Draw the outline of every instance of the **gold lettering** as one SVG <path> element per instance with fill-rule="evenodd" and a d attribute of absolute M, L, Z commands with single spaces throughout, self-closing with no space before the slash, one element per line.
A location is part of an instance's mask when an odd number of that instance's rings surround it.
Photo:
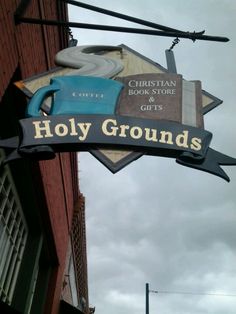
<path fill-rule="evenodd" d="M 116 120 L 112 119 L 107 119 L 103 122 L 102 126 L 102 130 L 105 135 L 110 136 L 115 136 L 117 135 L 117 131 L 118 129 Z M 110 129 L 111 130 L 108 130 L 108 124 L 114 125 L 112 126 L 109 125 Z"/>
<path fill-rule="evenodd" d="M 192 138 L 190 146 L 190 148 L 197 151 L 201 150 L 202 146 L 201 147 L 202 140 L 199 138 L 193 137 L 195 138 Z"/>
<path fill-rule="evenodd" d="M 157 139 L 157 130 L 148 128 L 145 128 L 145 138 L 147 141 L 151 141 L 155 142 L 159 141 Z M 152 130 L 152 135 L 150 135 L 150 134 Z"/>
<path fill-rule="evenodd" d="M 55 131 L 56 135 L 61 136 L 59 137 L 66 136 L 68 133 L 68 127 L 64 124 L 57 124 L 55 127 Z"/>
<path fill-rule="evenodd" d="M 34 124 L 35 130 L 35 134 L 34 138 L 36 139 L 46 137 L 53 137 L 53 134 L 51 133 L 50 126 L 51 121 L 49 120 L 44 120 L 42 121 L 33 121 L 32 123 Z M 41 132 L 44 132 L 44 134 L 43 136 Z M 45 126 L 41 126 L 42 123 Z"/>
<path fill-rule="evenodd" d="M 71 130 L 70 134 L 71 136 L 75 136 L 79 134 L 76 132 L 76 130 L 75 119 L 73 118 L 71 119 L 69 119 Z"/>
<path fill-rule="evenodd" d="M 179 134 L 176 138 L 176 142 L 177 146 L 182 147 L 188 148 L 188 137 L 189 131 L 183 131 L 183 134 Z"/>
<path fill-rule="evenodd" d="M 138 139 L 142 137 L 143 132 L 141 128 L 137 126 L 135 126 L 131 128 L 130 131 L 130 136 L 134 139 Z"/>
<path fill-rule="evenodd" d="M 84 141 L 87 137 L 89 130 L 92 124 L 90 123 L 79 123 L 77 124 L 80 129 L 82 133 L 82 136 L 79 136 L 79 140 Z"/>
<path fill-rule="evenodd" d="M 162 131 L 160 132 L 161 136 L 161 137 L 159 141 L 161 143 L 165 143 L 173 145 L 173 140 L 172 142 L 173 134 L 170 132 L 166 131 Z"/>
<path fill-rule="evenodd" d="M 120 132 L 119 136 L 122 137 L 127 137 L 127 136 L 125 131 L 129 129 L 131 127 L 128 125 L 120 125 Z"/>

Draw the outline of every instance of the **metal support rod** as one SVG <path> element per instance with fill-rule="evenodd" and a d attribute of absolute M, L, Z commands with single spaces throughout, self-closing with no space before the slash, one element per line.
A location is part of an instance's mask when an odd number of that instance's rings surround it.
<path fill-rule="evenodd" d="M 150 27 L 161 30 L 171 32 L 176 32 L 187 33 L 180 30 L 168 27 L 155 23 L 130 16 L 116 12 L 112 11 L 102 8 L 94 6 L 85 3 L 74 1 L 76 0 L 60 0 L 69 4 L 93 11 L 100 13 L 118 18 L 132 22 Z M 202 32 L 199 32 L 199 34 L 201 33 L 202 35 Z"/>
<path fill-rule="evenodd" d="M 193 40 L 207 40 L 211 41 L 226 42 L 230 40 L 226 37 L 214 36 L 209 36 L 203 35 L 205 31 L 197 32 L 184 32 L 177 29 L 172 28 L 155 23 L 130 16 L 116 12 L 115 12 L 73 0 L 60 0 L 60 1 L 76 6 L 108 15 L 143 25 L 157 29 L 162 30 L 161 32 L 154 30 L 148 30 L 133 28 L 122 27 L 101 25 L 81 23 L 47 20 L 40 20 L 36 18 L 28 18 L 23 16 L 31 0 L 21 0 L 21 1 L 15 13 L 15 24 L 24 23 L 28 23 L 44 25 L 55 25 L 67 27 L 90 29 L 119 32 L 132 33 L 160 36 L 170 37 L 174 37 L 187 38 Z"/>
<path fill-rule="evenodd" d="M 149 283 L 146 283 L 146 292 L 145 290 L 146 294 L 146 310 L 145 314 L 149 314 Z"/>
<path fill-rule="evenodd" d="M 26 23 L 44 25 L 53 25 L 58 26 L 78 28 L 85 29 L 99 30 L 108 31 L 118 32 L 131 33 L 149 35 L 157 36 L 172 37 L 187 38 L 193 40 L 193 41 L 198 40 L 206 40 L 211 41 L 226 42 L 230 40 L 226 37 L 199 35 L 196 33 L 184 33 L 161 31 L 145 29 L 130 28 L 126 27 L 113 26 L 93 24 L 83 23 L 71 22 L 61 21 L 49 20 L 33 18 L 22 17 L 18 17 L 16 23 Z"/>

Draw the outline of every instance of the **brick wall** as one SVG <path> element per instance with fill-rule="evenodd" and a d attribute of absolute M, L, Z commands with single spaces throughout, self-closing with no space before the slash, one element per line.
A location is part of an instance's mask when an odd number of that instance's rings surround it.
<path fill-rule="evenodd" d="M 74 215 L 72 225 L 72 249 L 73 249 L 76 268 L 77 281 L 79 284 L 78 290 L 79 294 L 79 298 L 83 297 L 86 301 L 86 309 L 85 313 L 89 313 L 89 303 L 88 294 L 87 279 L 88 281 L 87 274 L 87 259 L 86 236 L 85 213 L 85 200 L 84 195 L 80 194 L 79 198 Z"/>
<path fill-rule="evenodd" d="M 1 64 L 0 73 L 0 101 L 2 97 L 17 66 L 18 62 L 18 51 L 17 44 L 15 38 L 15 27 L 14 23 L 13 14 L 16 8 L 16 1 L 6 0 L 0 0 L 0 31 L 1 35 L 0 46 L 0 66 Z"/>
<path fill-rule="evenodd" d="M 24 23 L 15 25 L 14 14 L 20 2 L 19 0 L 0 0 L 0 30 L 1 34 L 0 49 L 0 62 L 1 66 L 0 73 L 0 101 L 4 93 L 17 66 L 19 65 L 21 71 L 22 79 L 41 73 L 55 66 L 54 61 L 54 57 L 57 52 L 66 46 L 66 32 L 59 27 L 55 26 L 46 26 L 30 24 L 24 24 Z M 68 16 L 65 7 L 59 5 L 58 1 L 46 0 L 31 0 L 29 5 L 24 15 L 26 17 L 53 19 L 64 19 Z"/>
<path fill-rule="evenodd" d="M 28 24 L 15 24 L 14 14 L 21 0 L 0 0 L 0 31 L 1 35 L 0 46 L 0 107 L 9 103 L 8 101 L 1 102 L 5 92 L 10 83 L 13 76 L 17 69 L 18 80 L 27 78 L 46 71 L 54 67 L 54 57 L 57 52 L 67 46 L 67 33 L 62 28 L 55 26 L 47 26 Z M 79 195 L 77 171 L 77 159 L 75 153 L 62 153 L 57 155 L 54 160 L 39 162 L 37 170 L 40 172 L 40 179 L 42 183 L 42 190 L 46 199 L 47 213 L 41 213 L 46 221 L 45 225 L 52 234 L 53 245 L 55 249 L 57 262 L 51 277 L 47 297 L 45 313 L 53 314 L 58 313 L 66 258 L 66 253 L 69 241 L 75 204 L 78 204 L 79 199 Z M 32 0 L 23 16 L 28 17 L 56 20 L 65 20 L 67 17 L 67 11 L 65 6 L 60 2 L 56 0 Z M 84 271 L 83 286 L 80 290 L 87 299 L 87 285 L 86 248 L 83 243 L 83 253 Z M 18 106 L 21 104 L 14 100 L 13 106 Z M 84 233 L 80 240 L 86 241 Z"/>
<path fill-rule="evenodd" d="M 40 162 L 40 167 L 45 196 L 46 196 L 49 219 L 49 224 L 51 225 L 59 267 L 54 268 L 47 296 L 46 313 L 58 313 L 61 296 L 61 291 L 63 282 L 64 272 L 66 265 L 66 255 L 72 228 L 72 220 L 75 206 L 78 201 L 78 187 L 77 168 L 76 155 L 73 153 L 59 153 L 54 160 Z"/>

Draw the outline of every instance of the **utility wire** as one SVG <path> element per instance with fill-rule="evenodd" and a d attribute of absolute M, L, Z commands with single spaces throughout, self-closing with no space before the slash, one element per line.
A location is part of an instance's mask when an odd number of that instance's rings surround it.
<path fill-rule="evenodd" d="M 195 292 L 188 292 L 174 291 L 170 291 L 154 290 L 149 290 L 149 292 L 159 294 L 177 294 L 194 295 L 212 296 L 223 297 L 236 297 L 236 294 L 227 294 L 215 293 L 211 293 Z"/>

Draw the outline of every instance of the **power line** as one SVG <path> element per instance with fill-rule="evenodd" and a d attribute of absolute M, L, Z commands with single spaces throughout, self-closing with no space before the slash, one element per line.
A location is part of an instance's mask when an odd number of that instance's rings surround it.
<path fill-rule="evenodd" d="M 209 296 L 220 297 L 236 297 L 236 294 L 232 293 L 213 293 L 197 292 L 189 291 L 191 292 L 179 291 L 160 290 L 153 290 L 149 289 L 149 283 L 146 283 L 146 314 L 149 314 L 149 295 L 150 293 L 163 294 L 174 294 L 193 295 Z"/>
<path fill-rule="evenodd" d="M 191 292 L 175 291 L 171 291 L 155 290 L 149 290 L 149 293 L 164 294 L 177 294 L 194 295 L 198 295 L 209 296 L 226 297 L 236 297 L 236 294 L 218 293 L 212 293 L 196 292 Z"/>

